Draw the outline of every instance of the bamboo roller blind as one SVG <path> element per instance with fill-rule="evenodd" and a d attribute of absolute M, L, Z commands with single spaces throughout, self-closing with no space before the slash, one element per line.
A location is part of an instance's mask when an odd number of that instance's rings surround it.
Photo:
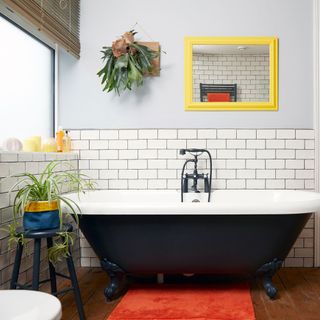
<path fill-rule="evenodd" d="M 63 47 L 69 52 L 78 58 L 80 57 L 80 0 L 4 0 L 11 8 L 30 22 L 42 32 L 46 34 L 49 38 Z"/>

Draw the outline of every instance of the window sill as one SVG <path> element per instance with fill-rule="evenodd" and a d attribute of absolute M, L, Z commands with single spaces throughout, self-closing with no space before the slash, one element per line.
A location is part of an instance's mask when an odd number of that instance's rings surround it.
<path fill-rule="evenodd" d="M 11 152 L 0 150 L 0 162 L 14 162 L 37 161 L 41 161 L 64 160 L 77 160 L 78 158 L 78 153 L 76 152 L 67 152 L 63 153 L 59 152 L 25 152 L 21 151 L 17 152 Z"/>

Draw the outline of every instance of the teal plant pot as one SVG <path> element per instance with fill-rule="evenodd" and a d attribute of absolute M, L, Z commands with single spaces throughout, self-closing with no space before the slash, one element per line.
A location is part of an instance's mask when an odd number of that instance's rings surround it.
<path fill-rule="evenodd" d="M 23 217 L 23 226 L 25 230 L 39 230 L 54 229 L 59 228 L 60 224 L 60 219 L 58 205 L 57 201 L 50 201 L 52 202 L 44 201 L 39 201 L 35 202 L 32 202 L 27 205 Z"/>

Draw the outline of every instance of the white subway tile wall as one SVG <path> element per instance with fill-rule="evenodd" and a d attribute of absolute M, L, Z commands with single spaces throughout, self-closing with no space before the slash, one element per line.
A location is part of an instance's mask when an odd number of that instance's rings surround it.
<path fill-rule="evenodd" d="M 195 53 L 193 56 L 193 101 L 198 102 L 200 101 L 200 83 L 209 84 L 237 84 L 237 101 L 269 101 L 269 55 L 260 55 L 248 54 L 242 55 L 238 54 L 232 55 L 234 54 L 203 54 Z"/>
<path fill-rule="evenodd" d="M 38 175 L 46 165 L 52 160 L 56 160 L 61 161 L 61 165 L 57 166 L 59 171 L 70 170 L 69 166 L 64 165 L 69 162 L 77 171 L 78 167 L 78 157 L 76 153 L 18 153 L 0 152 L 0 289 L 8 289 L 12 271 L 15 254 L 15 248 L 8 250 L 8 233 L 4 230 L 12 221 L 12 210 L 13 198 L 16 192 L 14 190 L 9 196 L 9 191 L 17 178 L 13 177 L 9 177 L 9 175 L 15 175 L 20 173 L 29 172 Z M 32 272 L 33 244 L 29 242 L 28 250 L 24 250 L 22 262 L 20 270 L 20 275 L 19 282 L 24 283 L 32 279 Z M 48 265 L 46 261 L 46 251 L 44 247 L 41 256 L 41 278 L 47 277 L 48 269 Z M 77 237 L 73 247 L 73 256 L 76 264 L 80 264 L 80 244 L 79 237 Z M 93 136 L 91 131 L 84 131 L 81 136 L 87 139 Z M 66 263 L 62 263 L 57 266 L 59 270 L 65 269 Z M 85 149 L 89 149 L 89 144 L 87 144 Z M 80 131 L 78 137 L 80 139 Z M 84 143 L 88 140 L 83 140 Z M 45 245 L 44 240 L 43 245 Z"/>
<path fill-rule="evenodd" d="M 79 167 L 93 179 L 98 179 L 98 188 L 105 189 L 179 189 L 181 169 L 186 156 L 179 155 L 179 148 L 194 147 L 206 148 L 211 152 L 213 159 L 213 189 L 293 189 L 314 190 L 314 131 L 297 129 L 139 129 L 132 130 L 71 130 L 73 149 L 80 154 Z M 294 246 L 285 262 L 285 266 L 313 266 L 314 219 L 311 218 Z M 98 261 L 86 240 L 81 238 L 81 265 L 86 266 L 98 266 Z M 208 167 L 208 161 L 200 161 L 199 168 L 204 169 Z M 3 167 L 5 174 L 9 168 Z M 109 146 L 101 149 L 96 146 Z M 6 203 L 5 197 L 0 201 Z"/>

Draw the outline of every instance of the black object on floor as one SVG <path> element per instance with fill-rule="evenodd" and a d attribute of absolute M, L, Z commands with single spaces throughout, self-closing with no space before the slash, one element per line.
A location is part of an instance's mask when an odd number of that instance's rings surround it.
<path fill-rule="evenodd" d="M 51 293 L 55 296 L 73 290 L 80 320 L 85 320 L 85 316 L 79 287 L 76 274 L 72 256 L 70 250 L 68 255 L 66 258 L 67 265 L 69 273 L 69 276 L 56 272 L 54 265 L 49 260 L 49 270 L 50 278 L 45 280 L 40 281 L 40 262 L 41 242 L 42 238 L 47 240 L 47 248 L 49 249 L 53 244 L 53 237 L 59 236 L 59 232 L 72 232 L 73 228 L 71 224 L 64 224 L 62 229 L 38 230 L 25 230 L 22 228 L 17 228 L 17 236 L 22 234 L 25 238 L 34 239 L 33 266 L 33 270 L 32 283 L 23 285 L 18 283 L 19 272 L 21 263 L 21 259 L 23 251 L 23 245 L 19 242 L 17 245 L 16 253 L 12 275 L 10 286 L 10 289 L 26 289 L 39 290 L 39 284 L 50 281 L 51 285 Z M 56 277 L 59 276 L 70 280 L 72 285 L 71 287 L 58 291 L 57 290 Z"/>

